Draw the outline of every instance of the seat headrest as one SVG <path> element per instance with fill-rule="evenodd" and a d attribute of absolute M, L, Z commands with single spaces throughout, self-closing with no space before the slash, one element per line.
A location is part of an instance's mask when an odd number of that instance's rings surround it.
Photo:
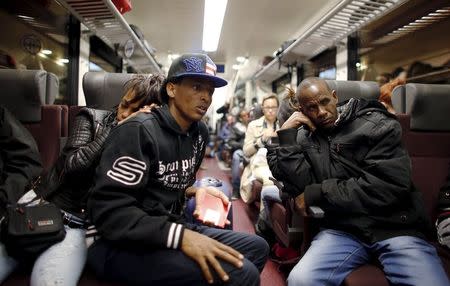
<path fill-rule="evenodd" d="M 0 99 L 0 103 L 8 109 L 19 121 L 26 123 L 39 122 L 41 119 L 41 107 L 45 102 L 46 94 L 47 72 L 42 70 L 23 70 L 1 69 L 0 72 L 0 85 L 2 88 Z"/>
<path fill-rule="evenodd" d="M 83 78 L 83 89 L 85 96 L 87 106 L 94 108 L 108 110 L 119 104 L 121 99 L 124 94 L 124 84 L 133 77 L 133 74 L 112 73 L 98 72 L 87 72 Z"/>
<path fill-rule="evenodd" d="M 397 85 L 392 91 L 391 97 L 392 105 L 394 109 L 397 113 L 404 113 L 406 112 L 406 108 L 405 89 L 405 85 Z"/>
<path fill-rule="evenodd" d="M 411 130 L 422 131 L 450 131 L 450 85 L 428 84 L 414 84 L 410 83 L 405 85 L 406 91 L 406 113 L 411 115 L 411 119 L 410 126 Z"/>
<path fill-rule="evenodd" d="M 329 80 L 325 80 L 330 89 L 335 90 L 338 98 L 338 103 L 343 102 L 351 98 L 378 99 L 380 94 L 380 90 L 378 84 L 372 81 L 345 81 Z"/>
<path fill-rule="evenodd" d="M 59 80 L 57 76 L 55 74 L 48 72 L 47 75 L 46 93 L 46 97 L 45 104 L 52 105 L 54 102 L 56 98 L 59 93 Z"/>

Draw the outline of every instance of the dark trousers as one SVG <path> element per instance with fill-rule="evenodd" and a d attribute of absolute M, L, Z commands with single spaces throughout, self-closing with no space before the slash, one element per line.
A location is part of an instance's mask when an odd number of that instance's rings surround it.
<path fill-rule="evenodd" d="M 180 250 L 163 249 L 159 250 L 125 250 L 116 247 L 101 239 L 89 248 L 88 263 L 100 278 L 131 285 L 208 285 L 200 268 L 196 262 L 188 257 Z M 260 285 L 260 273 L 264 267 L 269 251 L 266 241 L 259 236 L 202 226 L 189 226 L 189 228 L 223 243 L 235 249 L 244 255 L 244 266 L 239 269 L 228 263 L 222 261 L 221 265 L 231 278 L 226 285 Z M 221 285 L 221 280 L 216 274 L 214 278 L 215 285 Z M 215 274 L 214 269 L 210 268 L 211 272 Z"/>

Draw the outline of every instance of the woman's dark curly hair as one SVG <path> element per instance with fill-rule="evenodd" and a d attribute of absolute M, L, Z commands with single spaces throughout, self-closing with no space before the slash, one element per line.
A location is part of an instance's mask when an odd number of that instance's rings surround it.
<path fill-rule="evenodd" d="M 141 74 L 136 74 L 129 80 L 125 84 L 125 95 L 128 91 L 133 90 L 134 92 L 134 97 L 132 101 L 133 102 L 139 101 L 144 98 L 141 106 L 148 105 L 154 103 L 160 105 L 162 104 L 161 95 L 160 93 L 161 87 L 165 81 L 165 77 L 160 74 L 149 75 Z"/>

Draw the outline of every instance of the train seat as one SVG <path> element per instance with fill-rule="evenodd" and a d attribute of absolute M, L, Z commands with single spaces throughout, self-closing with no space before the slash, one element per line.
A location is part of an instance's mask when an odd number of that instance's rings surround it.
<path fill-rule="evenodd" d="M 133 74 L 112 73 L 96 72 L 86 72 L 83 77 L 83 81 L 82 85 L 86 100 L 86 105 L 89 107 L 106 110 L 111 109 L 119 104 L 125 90 L 124 86 L 127 81 L 133 77 Z"/>
<path fill-rule="evenodd" d="M 392 105 L 395 111 L 400 114 L 405 113 L 406 109 L 405 94 L 405 85 L 397 85 L 392 91 L 391 99 L 392 103 Z"/>
<path fill-rule="evenodd" d="M 405 105 L 407 114 L 399 114 L 398 117 L 403 129 L 403 142 L 410 155 L 412 163 L 412 179 L 416 186 L 422 193 L 426 210 L 432 223 L 436 220 L 437 202 L 439 190 L 444 183 L 450 166 L 450 124 L 450 115 L 448 111 L 450 107 L 450 85 L 412 84 L 407 84 L 405 88 Z M 370 285 L 382 285 L 377 281 L 383 281 L 384 274 L 375 265 L 366 265 L 352 272 L 346 279 L 344 285 L 363 285 L 359 282 L 366 279 Z M 429 239 L 432 244 L 436 246 L 448 276 L 450 277 L 450 251 L 439 245 L 436 241 L 436 236 L 434 232 Z"/>
<path fill-rule="evenodd" d="M 0 103 L 10 110 L 24 125 L 30 132 L 36 141 L 40 152 L 43 165 L 46 170 L 50 168 L 59 156 L 60 144 L 60 140 L 64 136 L 67 129 L 64 125 L 67 120 L 67 107 L 59 105 L 52 105 L 51 98 L 47 99 L 47 94 L 56 94 L 58 89 L 57 82 L 47 86 L 47 82 L 48 72 L 40 70 L 12 70 L 6 69 L 0 71 L 0 84 L 2 87 L 2 95 Z"/>
<path fill-rule="evenodd" d="M 111 109 L 118 105 L 124 93 L 124 86 L 127 81 L 132 78 L 133 74 L 110 73 L 100 72 L 88 72 L 84 74 L 82 84 L 87 106 L 93 108 L 105 110 Z M 75 117 L 83 106 L 69 106 L 69 120 L 68 125 L 70 131 L 73 127 Z"/>
<path fill-rule="evenodd" d="M 380 91 L 378 83 L 371 81 L 350 81 L 330 80 L 326 80 L 327 84 L 331 90 L 335 90 L 338 97 L 338 102 L 340 103 L 350 99 L 351 98 L 378 99 L 380 95 Z"/>

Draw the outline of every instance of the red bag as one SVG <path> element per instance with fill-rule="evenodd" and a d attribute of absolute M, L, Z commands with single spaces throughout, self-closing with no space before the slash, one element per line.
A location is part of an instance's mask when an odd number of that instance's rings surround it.
<path fill-rule="evenodd" d="M 299 251 L 291 247 L 286 247 L 288 248 L 281 246 L 277 241 L 272 247 L 270 255 L 270 259 L 275 262 L 281 265 L 286 264 L 290 264 L 295 265 L 300 259 L 301 255 Z"/>
<path fill-rule="evenodd" d="M 131 11 L 132 7 L 131 2 L 131 0 L 112 0 L 113 3 L 121 14 L 123 14 L 129 11 Z"/>

